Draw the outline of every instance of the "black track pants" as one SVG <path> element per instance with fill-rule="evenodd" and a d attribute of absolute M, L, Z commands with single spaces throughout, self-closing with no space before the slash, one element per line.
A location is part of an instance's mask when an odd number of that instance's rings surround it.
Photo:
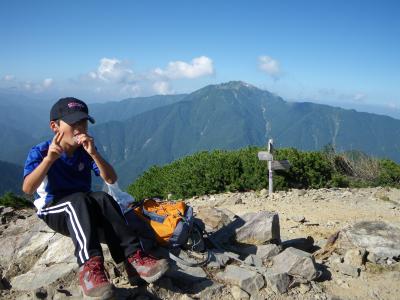
<path fill-rule="evenodd" d="M 96 256 L 103 256 L 100 242 L 108 244 L 111 255 L 115 262 L 119 263 L 132 254 L 140 247 L 138 237 L 138 232 L 132 226 L 128 226 L 119 206 L 111 196 L 103 192 L 92 192 L 88 193 L 75 193 L 54 201 L 50 205 L 43 208 L 38 214 L 47 224 L 51 228 L 57 232 L 71 237 L 75 247 L 75 255 L 80 266 L 91 257 Z"/>

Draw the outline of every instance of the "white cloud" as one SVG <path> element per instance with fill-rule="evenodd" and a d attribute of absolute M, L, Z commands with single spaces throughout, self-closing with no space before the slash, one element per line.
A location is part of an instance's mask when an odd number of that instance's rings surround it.
<path fill-rule="evenodd" d="M 400 107 L 397 101 L 391 101 L 393 102 L 386 103 L 386 106 L 390 108 L 391 109 L 393 109 L 398 110 Z"/>
<path fill-rule="evenodd" d="M 355 93 L 357 94 L 353 95 L 353 100 L 357 102 L 363 102 L 365 100 L 366 96 L 366 94 L 362 93 Z"/>
<path fill-rule="evenodd" d="M 169 83 L 165 81 L 157 81 L 159 82 L 155 82 L 152 86 L 154 91 L 158 94 L 164 95 L 173 93 L 171 89 L 170 88 Z"/>
<path fill-rule="evenodd" d="M 281 74 L 281 69 L 278 61 L 274 59 L 269 56 L 261 56 L 258 58 L 259 64 L 259 68 L 263 71 L 265 72 L 273 78 L 278 80 Z"/>
<path fill-rule="evenodd" d="M 8 74 L 4 76 L 3 79 L 5 81 L 13 81 L 15 78 L 15 76 L 10 74 Z"/>
<path fill-rule="evenodd" d="M 196 58 L 195 58 L 189 63 L 181 61 L 177 61 L 169 62 L 166 69 L 157 68 L 153 71 L 154 75 L 162 77 L 168 79 L 178 79 L 185 78 L 192 79 L 204 76 L 211 75 L 214 73 L 213 61 L 209 58 L 205 56 L 201 56 Z"/>
<path fill-rule="evenodd" d="M 46 78 L 45 80 L 44 78 L 42 85 L 44 88 L 48 88 L 53 84 L 54 80 L 51 78 Z"/>
<path fill-rule="evenodd" d="M 116 83 L 131 82 L 133 79 L 134 73 L 132 69 L 125 63 L 115 58 L 105 58 L 105 57 L 100 60 L 100 64 L 96 72 L 90 72 L 87 76 L 91 79 L 99 79 L 105 81 Z"/>
<path fill-rule="evenodd" d="M 92 69 L 87 70 L 82 74 L 64 81 L 56 79 L 50 76 L 44 79 L 26 80 L 16 80 L 14 76 L 9 74 L 0 78 L 0 88 L 11 88 L 11 84 L 16 89 L 21 91 L 39 94 L 44 93 L 48 95 L 64 93 L 66 91 L 89 97 L 92 95 L 97 99 L 120 99 L 126 97 L 130 97 L 147 96 L 156 94 L 171 94 L 175 93 L 173 86 L 176 80 L 183 79 L 195 79 L 204 76 L 210 75 L 214 73 L 213 61 L 209 57 L 203 56 L 198 56 L 187 62 L 183 61 L 171 61 L 163 68 L 155 66 L 147 70 L 138 72 L 132 67 L 128 61 L 116 58 L 104 57 L 99 60 L 97 65 L 94 65 Z"/>

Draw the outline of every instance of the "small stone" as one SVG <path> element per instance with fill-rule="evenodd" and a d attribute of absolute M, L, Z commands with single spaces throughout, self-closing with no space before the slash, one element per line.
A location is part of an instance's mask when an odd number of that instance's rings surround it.
<path fill-rule="evenodd" d="M 388 258 L 386 262 L 387 265 L 391 265 L 395 263 L 395 261 L 390 258 Z"/>
<path fill-rule="evenodd" d="M 219 283 L 207 281 L 203 281 L 199 283 L 194 285 L 194 289 L 196 290 L 200 290 L 201 291 L 197 294 L 192 296 L 195 298 L 204 299 L 217 299 L 221 298 L 222 293 L 223 289 L 223 285 L 219 284 Z"/>
<path fill-rule="evenodd" d="M 350 249 L 345 253 L 344 257 L 344 261 L 345 263 L 355 267 L 359 267 L 363 265 L 365 262 L 366 251 L 365 249 L 357 248 L 355 249 Z"/>
<path fill-rule="evenodd" d="M 306 194 L 306 190 L 300 189 L 302 190 L 297 190 L 297 195 L 300 196 L 304 196 Z"/>
<path fill-rule="evenodd" d="M 333 263 L 332 266 L 333 269 L 345 275 L 347 275 L 353 277 L 358 277 L 360 272 L 360 269 L 358 268 L 345 263 Z"/>
<path fill-rule="evenodd" d="M 304 216 L 298 215 L 300 216 L 296 216 L 292 217 L 292 219 L 294 222 L 303 223 L 307 220 L 306 219 Z"/>
<path fill-rule="evenodd" d="M 299 291 L 301 294 L 305 294 L 310 291 L 311 288 L 309 284 L 305 284 L 301 283 L 299 287 Z"/>
<path fill-rule="evenodd" d="M 231 290 L 230 291 L 231 294 L 235 300 L 245 300 L 250 299 L 250 295 L 237 286 L 232 286 Z"/>
<path fill-rule="evenodd" d="M 10 207 L 4 207 L 1 213 L 3 215 L 10 214 L 14 212 L 15 210 L 14 208 Z"/>
<path fill-rule="evenodd" d="M 192 300 L 194 299 L 186 294 L 183 295 L 178 299 L 183 300 Z"/>

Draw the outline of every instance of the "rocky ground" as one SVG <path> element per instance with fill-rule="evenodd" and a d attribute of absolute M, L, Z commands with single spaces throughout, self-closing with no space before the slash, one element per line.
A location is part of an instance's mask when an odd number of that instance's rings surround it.
<path fill-rule="evenodd" d="M 117 299 L 365 299 L 399 299 L 400 289 L 398 284 L 400 277 L 400 190 L 382 188 L 340 189 L 296 190 L 276 193 L 269 198 L 266 191 L 209 195 L 186 200 L 194 209 L 199 219 L 203 220 L 206 229 L 224 248 L 225 252 L 213 249 L 213 259 L 207 266 L 192 268 L 172 264 L 172 268 L 164 278 L 151 285 L 139 287 L 129 285 L 122 267 L 113 264 L 106 252 L 107 267 L 117 290 Z M 0 285 L 0 299 L 81 299 L 76 279 L 77 266 L 73 254 L 72 243 L 66 238 L 52 232 L 30 210 L 14 211 L 8 208 L 0 208 L 1 219 L 0 234 L 0 271 L 2 275 Z M 235 232 L 236 242 L 226 238 L 229 227 Z"/>

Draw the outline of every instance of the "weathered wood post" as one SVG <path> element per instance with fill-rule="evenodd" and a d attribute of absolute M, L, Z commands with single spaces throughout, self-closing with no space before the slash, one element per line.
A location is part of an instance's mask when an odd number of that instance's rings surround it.
<path fill-rule="evenodd" d="M 268 152 L 271 156 L 271 160 L 268 160 L 268 170 L 269 176 L 268 174 L 269 184 L 269 196 L 271 196 L 273 192 L 273 171 L 272 167 L 273 159 L 273 139 L 269 139 L 268 144 Z"/>
<path fill-rule="evenodd" d="M 268 162 L 268 185 L 269 189 L 268 189 L 270 197 L 273 193 L 273 171 L 276 170 L 287 170 L 290 168 L 290 164 L 288 160 L 274 161 L 273 156 L 274 151 L 273 144 L 273 139 L 269 139 L 268 142 L 268 151 L 262 151 L 258 152 L 258 156 L 259 160 L 263 160 Z"/>

